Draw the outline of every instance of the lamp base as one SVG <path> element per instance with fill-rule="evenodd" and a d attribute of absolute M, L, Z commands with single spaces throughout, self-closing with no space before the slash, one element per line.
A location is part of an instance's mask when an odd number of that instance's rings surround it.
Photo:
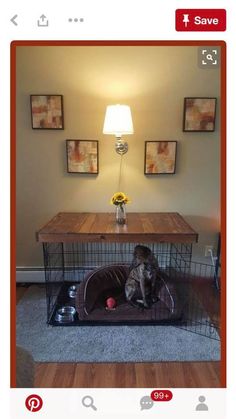
<path fill-rule="evenodd" d="M 117 137 L 117 140 L 115 144 L 115 149 L 118 154 L 122 155 L 126 153 L 127 153 L 128 149 L 128 143 L 123 141 L 122 139 Z"/>

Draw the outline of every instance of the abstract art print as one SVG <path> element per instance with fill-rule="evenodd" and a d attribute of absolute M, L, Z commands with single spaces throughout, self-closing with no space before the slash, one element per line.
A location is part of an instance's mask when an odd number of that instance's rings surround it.
<path fill-rule="evenodd" d="M 202 132 L 210 132 L 215 130 L 215 125 L 216 103 L 216 98 L 184 98 L 184 112 L 183 131 Z"/>
<path fill-rule="evenodd" d="M 175 172 L 176 161 L 177 141 L 145 141 L 145 157 L 144 170 L 144 174 L 148 175 L 165 174 L 174 174 Z"/>
<path fill-rule="evenodd" d="M 31 103 L 31 107 L 32 129 L 48 129 L 57 130 L 64 129 L 63 112 L 63 99 L 62 95 L 31 95 L 30 98 Z"/>
<path fill-rule="evenodd" d="M 98 174 L 98 141 L 94 140 L 66 140 L 67 156 L 67 169 L 68 173 L 93 174 Z"/>

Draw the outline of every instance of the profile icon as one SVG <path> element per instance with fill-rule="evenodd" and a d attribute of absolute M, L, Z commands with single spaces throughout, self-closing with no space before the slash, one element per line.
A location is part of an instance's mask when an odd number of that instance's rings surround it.
<path fill-rule="evenodd" d="M 203 396 L 199 396 L 199 398 L 198 399 L 200 403 L 197 405 L 195 410 L 198 411 L 208 411 L 208 407 L 205 403 L 206 398 Z"/>

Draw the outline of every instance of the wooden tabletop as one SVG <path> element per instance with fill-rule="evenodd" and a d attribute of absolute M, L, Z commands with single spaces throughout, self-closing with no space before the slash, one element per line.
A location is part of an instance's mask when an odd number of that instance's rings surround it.
<path fill-rule="evenodd" d="M 198 234 L 189 226 L 180 214 L 176 213 L 127 213 L 127 222 L 124 226 L 116 224 L 114 213 L 59 213 L 35 234 L 38 242 L 44 242 L 124 242 L 143 243 L 150 242 L 187 243 L 197 242 L 198 238 Z"/>

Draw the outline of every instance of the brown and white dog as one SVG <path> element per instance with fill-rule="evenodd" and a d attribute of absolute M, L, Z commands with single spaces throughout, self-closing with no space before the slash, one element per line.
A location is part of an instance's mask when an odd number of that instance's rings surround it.
<path fill-rule="evenodd" d="M 152 252 L 147 246 L 137 245 L 134 250 L 133 260 L 130 268 L 130 272 L 125 284 L 125 293 L 127 301 L 135 305 L 141 305 L 147 308 L 154 302 L 157 300 L 156 293 L 156 287 L 158 279 L 157 273 L 159 268 L 157 260 Z"/>

